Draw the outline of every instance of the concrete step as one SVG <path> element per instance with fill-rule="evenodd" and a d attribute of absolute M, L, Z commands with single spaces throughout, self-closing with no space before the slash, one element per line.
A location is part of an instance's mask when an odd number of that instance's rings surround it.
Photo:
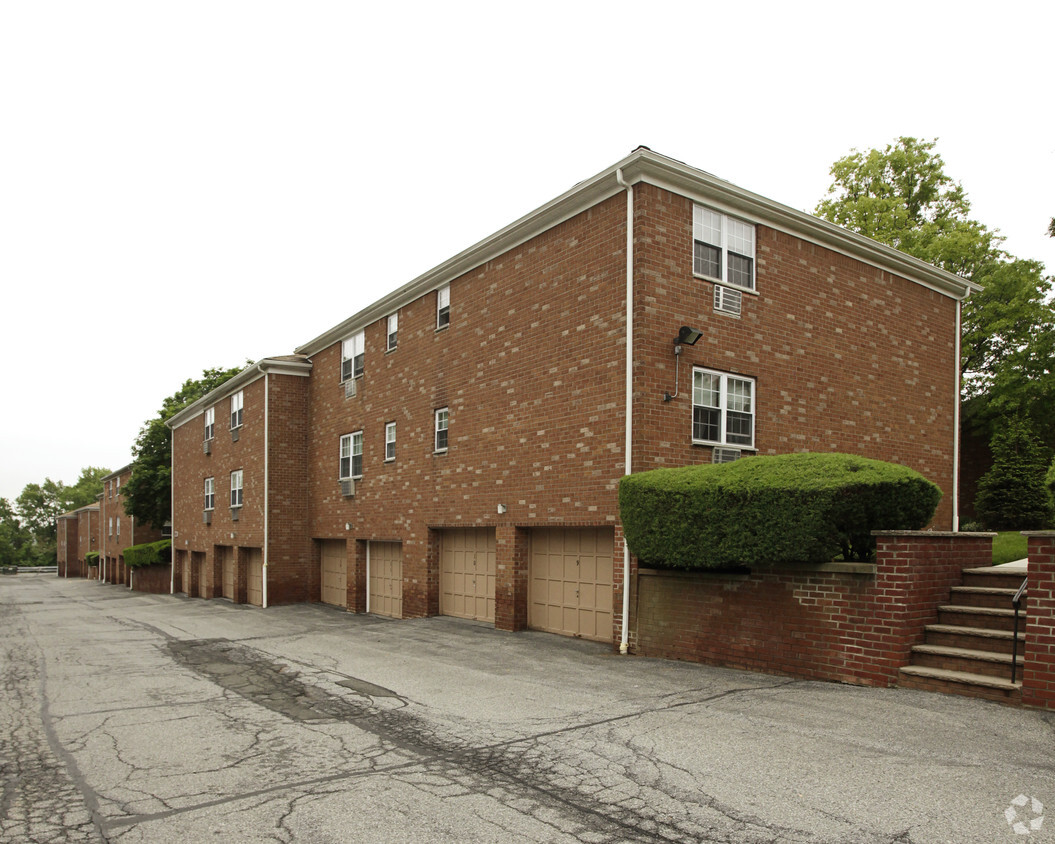
<path fill-rule="evenodd" d="M 912 647 L 912 665 L 937 668 L 1011 680 L 1012 655 L 951 646 L 928 644 L 923 644 Z M 1023 659 L 1021 653 L 1017 658 L 1016 679 L 1021 679 Z"/>
<path fill-rule="evenodd" d="M 1013 648 L 1013 631 L 999 630 L 943 624 L 932 624 L 925 627 L 925 644 L 950 646 L 980 651 L 988 651 L 1010 655 Z M 1018 636 L 1020 654 L 1024 652 L 1025 627 L 1020 618 L 1020 626 Z"/>
<path fill-rule="evenodd" d="M 961 606 L 977 606 L 997 608 L 1008 608 L 1013 606 L 1012 601 L 1017 589 L 980 586 L 956 586 L 951 588 L 951 596 L 950 603 Z M 1026 611 L 1026 600 L 1023 600 L 1021 607 L 1022 611 Z"/>
<path fill-rule="evenodd" d="M 1003 679 L 965 672 L 922 666 L 907 666 L 900 669 L 898 685 L 903 688 L 912 688 L 991 700 L 998 702 L 1018 705 L 1021 701 L 1021 682 L 1011 683 L 1009 678 Z"/>
<path fill-rule="evenodd" d="M 974 587 L 1007 588 L 1018 590 L 1025 576 L 1022 572 L 1009 572 L 998 567 L 983 567 L 963 570 L 963 585 Z"/>
<path fill-rule="evenodd" d="M 1009 607 L 1005 609 L 985 607 L 977 607 L 957 605 L 943 605 L 938 607 L 938 621 L 941 624 L 1011 631 L 1014 626 L 1014 610 Z M 1024 632 L 1025 626 L 1025 614 L 1020 612 L 1019 629 Z"/>

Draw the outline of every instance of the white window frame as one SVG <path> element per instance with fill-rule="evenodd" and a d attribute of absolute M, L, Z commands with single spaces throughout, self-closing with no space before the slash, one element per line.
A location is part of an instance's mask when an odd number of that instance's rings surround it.
<path fill-rule="evenodd" d="M 204 509 L 210 511 L 215 509 L 215 481 L 213 477 L 209 477 L 204 480 Z"/>
<path fill-rule="evenodd" d="M 120 495 L 121 481 L 119 476 L 116 480 L 116 484 L 115 493 L 119 498 Z"/>
<path fill-rule="evenodd" d="M 360 479 L 363 474 L 363 431 L 359 430 L 351 434 L 351 479 Z"/>
<path fill-rule="evenodd" d="M 215 428 L 215 407 L 210 407 L 204 411 L 204 438 L 206 441 L 214 438 Z"/>
<path fill-rule="evenodd" d="M 352 434 L 347 434 L 340 437 L 339 456 L 339 480 L 348 480 L 351 476 L 351 450 Z"/>
<path fill-rule="evenodd" d="M 108 520 L 108 536 L 113 538 L 113 517 L 111 516 Z"/>
<path fill-rule="evenodd" d="M 243 423 L 244 394 L 241 390 L 231 396 L 230 400 L 231 404 L 231 420 L 230 429 L 234 430 L 241 427 Z"/>
<path fill-rule="evenodd" d="M 235 470 L 231 472 L 231 508 L 237 508 L 243 506 L 243 470 Z"/>
<path fill-rule="evenodd" d="M 693 205 L 693 236 L 692 259 L 694 276 L 753 293 L 757 292 L 756 273 L 756 233 L 754 224 L 732 217 L 707 206 Z M 711 274 L 700 268 L 697 259 L 697 244 L 718 251 L 718 274 Z M 734 279 L 731 264 L 734 258 L 749 262 L 748 278 L 745 282 L 742 276 Z"/>
<path fill-rule="evenodd" d="M 756 407 L 756 382 L 754 378 L 694 366 L 692 384 L 692 410 L 691 425 L 692 443 L 701 445 L 724 446 L 749 450 L 755 450 L 757 412 Z M 696 411 L 698 407 L 717 413 L 718 439 L 696 437 Z M 718 405 L 704 404 L 700 399 L 704 397 L 699 375 L 718 379 Z M 750 434 L 745 442 L 743 433 L 729 431 L 732 412 L 741 418 L 748 417 L 750 424 Z M 743 410 L 744 394 L 742 390 L 743 385 L 749 385 L 747 400 L 748 410 Z M 706 389 L 709 394 L 714 392 L 710 389 Z"/>
<path fill-rule="evenodd" d="M 447 453 L 449 445 L 449 407 L 444 407 L 434 410 L 434 453 Z M 440 445 L 441 433 L 443 440 L 443 446 Z"/>
<path fill-rule="evenodd" d="M 398 338 L 398 312 L 387 316 L 386 351 L 392 351 L 397 348 Z"/>
<path fill-rule="evenodd" d="M 121 533 L 121 520 L 120 516 L 116 516 L 116 536 L 119 540 Z"/>
<path fill-rule="evenodd" d="M 365 370 L 365 331 L 360 331 L 345 339 L 342 344 L 341 383 L 361 377 Z"/>
<path fill-rule="evenodd" d="M 388 422 L 385 427 L 385 462 L 391 462 L 395 460 L 396 452 L 395 453 L 396 443 L 396 422 Z"/>
<path fill-rule="evenodd" d="M 437 316 L 436 327 L 437 331 L 448 327 L 450 323 L 450 285 L 445 285 L 437 290 L 436 311 Z"/>

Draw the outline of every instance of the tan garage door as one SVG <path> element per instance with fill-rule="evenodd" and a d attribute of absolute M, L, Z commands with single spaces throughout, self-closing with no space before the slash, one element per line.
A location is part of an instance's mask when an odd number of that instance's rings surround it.
<path fill-rule="evenodd" d="M 235 549 L 231 547 L 221 547 L 222 559 L 222 593 L 223 597 L 235 601 Z"/>
<path fill-rule="evenodd" d="M 402 562 L 401 543 L 381 542 L 369 542 L 369 612 L 402 619 Z"/>
<path fill-rule="evenodd" d="M 441 543 L 441 591 L 440 610 L 442 614 L 464 618 L 491 621 L 495 620 L 495 533 L 493 529 L 454 529 L 443 531 Z"/>
<path fill-rule="evenodd" d="M 321 602 L 341 607 L 347 607 L 347 542 L 343 540 L 320 540 L 321 571 Z"/>
<path fill-rule="evenodd" d="M 528 625 L 535 629 L 603 641 L 611 640 L 613 633 L 613 562 L 614 530 L 606 528 L 566 528 L 532 530 L 531 542 Z"/>
<path fill-rule="evenodd" d="M 247 602 L 256 606 L 263 606 L 263 569 L 262 548 L 247 549 L 248 558 L 247 565 Z"/>

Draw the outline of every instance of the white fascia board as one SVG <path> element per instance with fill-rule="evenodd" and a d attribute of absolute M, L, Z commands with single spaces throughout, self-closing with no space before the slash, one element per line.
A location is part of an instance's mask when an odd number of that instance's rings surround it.
<path fill-rule="evenodd" d="M 104 481 L 113 479 L 131 470 L 134 464 L 131 463 L 103 477 L 101 480 Z"/>
<path fill-rule="evenodd" d="M 173 430 L 202 415 L 205 409 L 239 391 L 267 374 L 289 375 L 300 377 L 309 377 L 313 364 L 309 361 L 294 361 L 265 358 L 247 367 L 226 382 L 200 398 L 167 420 L 165 424 Z"/>
<path fill-rule="evenodd" d="M 977 284 L 861 235 L 736 186 L 713 175 L 641 147 L 616 164 L 582 182 L 546 204 L 458 254 L 387 295 L 295 350 L 299 354 L 309 357 L 350 336 L 412 302 L 595 205 L 623 191 L 615 176 L 620 169 L 626 182 L 633 184 L 644 182 L 808 241 L 902 277 L 957 300 L 981 289 Z"/>

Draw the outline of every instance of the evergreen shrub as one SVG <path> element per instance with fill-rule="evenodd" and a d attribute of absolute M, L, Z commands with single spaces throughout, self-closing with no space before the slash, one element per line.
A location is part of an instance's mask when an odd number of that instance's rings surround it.
<path fill-rule="evenodd" d="M 1040 442 L 1027 421 L 1010 417 L 994 435 L 991 442 L 993 465 L 979 481 L 975 505 L 976 514 L 989 530 L 1043 530 L 1051 527 L 1055 521 L 1052 493 L 1045 480 L 1052 452 Z"/>
<path fill-rule="evenodd" d="M 86 553 L 85 557 L 87 565 L 91 566 L 98 565 L 98 561 L 100 556 L 100 552 L 92 551 Z"/>
<path fill-rule="evenodd" d="M 671 469 L 659 469 L 623 477 L 619 489 L 620 516 L 628 546 L 644 565 L 666 568 L 701 569 L 801 562 L 829 562 L 842 552 L 844 560 L 871 560 L 876 546 L 872 530 L 919 530 L 931 520 L 941 496 L 941 489 L 917 472 L 903 466 L 846 454 L 801 453 L 743 458 L 728 464 L 707 464 Z"/>
<path fill-rule="evenodd" d="M 171 560 L 171 539 L 165 539 L 154 542 L 128 547 L 124 552 L 124 563 L 131 568 L 135 568 L 154 564 L 163 563 L 168 564 Z"/>

